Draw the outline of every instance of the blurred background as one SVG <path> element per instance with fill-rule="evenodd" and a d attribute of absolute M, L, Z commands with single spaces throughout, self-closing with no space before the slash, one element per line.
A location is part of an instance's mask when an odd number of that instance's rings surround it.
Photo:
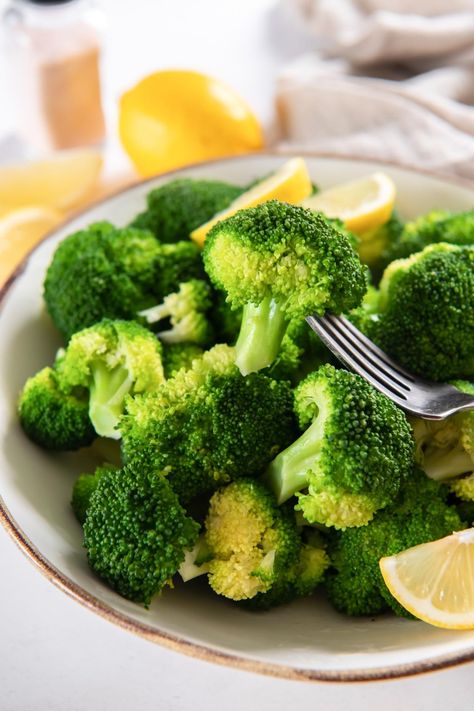
<path fill-rule="evenodd" d="M 91 200 L 135 180 L 206 159 L 266 149 L 293 152 L 311 151 L 392 161 L 474 181 L 474 0 L 225 0 L 71 0 L 0 0 L 0 216 L 8 214 L 7 226 L 0 218 L 0 239 L 4 264 L 10 267 L 26 248 L 61 216 Z M 10 216 L 11 209 L 48 207 L 50 209 Z M 10 262 L 6 254 L 6 243 L 16 245 Z"/>

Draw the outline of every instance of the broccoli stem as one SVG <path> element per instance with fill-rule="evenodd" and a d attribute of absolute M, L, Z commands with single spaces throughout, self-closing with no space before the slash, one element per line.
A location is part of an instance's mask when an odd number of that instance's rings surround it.
<path fill-rule="evenodd" d="M 443 450 L 439 449 L 435 449 L 425 452 L 423 467 L 426 474 L 432 479 L 440 481 L 453 478 L 473 471 L 474 465 L 472 458 L 458 442 L 455 447 Z"/>
<path fill-rule="evenodd" d="M 243 375 L 258 371 L 271 365 L 277 356 L 288 324 L 281 304 L 269 296 L 257 305 L 248 302 L 243 309 L 241 327 L 236 344 L 236 364 Z"/>
<path fill-rule="evenodd" d="M 103 362 L 99 361 L 92 366 L 92 381 L 90 389 L 89 416 L 96 432 L 101 436 L 120 440 L 120 433 L 116 428 L 119 419 L 123 412 L 123 405 L 125 397 L 130 391 L 133 381 L 128 371 L 121 365 L 109 370 Z"/>
<path fill-rule="evenodd" d="M 292 444 L 286 449 L 279 453 L 275 459 L 271 462 L 263 477 L 264 483 L 269 487 L 276 497 L 278 505 L 282 504 L 297 492 L 305 488 L 308 483 L 308 471 L 315 471 L 322 445 L 324 418 L 320 410 L 317 417 L 303 434 Z"/>
<path fill-rule="evenodd" d="M 206 542 L 204 534 L 201 534 L 192 550 L 185 550 L 184 559 L 178 570 L 183 582 L 187 582 L 192 579 L 208 573 L 209 571 L 209 562 L 212 558 L 212 554 L 210 548 Z"/>

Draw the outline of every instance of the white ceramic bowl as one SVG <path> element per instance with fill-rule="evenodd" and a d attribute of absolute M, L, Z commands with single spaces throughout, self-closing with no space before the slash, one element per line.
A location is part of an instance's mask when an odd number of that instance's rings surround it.
<path fill-rule="evenodd" d="M 142 636 L 193 656 L 263 673 L 295 679 L 346 681 L 395 677 L 435 669 L 474 659 L 474 632 L 447 631 L 388 615 L 372 619 L 346 617 L 335 612 L 321 595 L 263 613 L 249 613 L 211 594 L 198 580 L 167 591 L 147 610 L 118 596 L 92 574 L 82 544 L 81 529 L 73 517 L 69 503 L 72 484 L 78 472 L 89 470 L 96 463 L 76 455 L 51 455 L 34 446 L 21 431 L 16 418 L 15 405 L 18 392 L 27 377 L 52 361 L 60 340 L 42 309 L 42 286 L 45 270 L 58 243 L 68 234 L 96 220 L 107 219 L 122 226 L 144 207 L 146 193 L 154 186 L 171 179 L 169 174 L 136 186 L 90 208 L 49 236 L 31 255 L 28 261 L 6 286 L 1 295 L 0 328 L 0 519 L 28 556 L 51 581 L 92 610 Z M 312 179 L 324 188 L 381 169 L 393 177 L 398 189 L 397 207 L 407 219 L 435 208 L 466 209 L 474 206 L 474 192 L 466 186 L 392 166 L 323 157 L 307 157 Z M 275 155 L 257 155 L 202 164 L 171 175 L 222 179 L 242 184 L 275 170 L 285 159 Z"/>

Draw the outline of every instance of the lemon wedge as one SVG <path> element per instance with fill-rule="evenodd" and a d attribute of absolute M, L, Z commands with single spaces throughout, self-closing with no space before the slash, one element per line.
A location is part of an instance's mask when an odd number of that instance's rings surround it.
<path fill-rule="evenodd" d="M 59 223 L 61 219 L 61 213 L 51 208 L 39 206 L 31 206 L 10 212 L 0 217 L 0 285 L 2 285 L 20 262 L 45 234 Z"/>
<path fill-rule="evenodd" d="M 390 592 L 402 606 L 416 617 L 434 626 L 451 629 L 474 629 L 474 527 L 453 534 L 442 539 L 413 547 L 393 556 L 382 558 L 380 562 L 380 568 L 385 582 Z"/>
<path fill-rule="evenodd" d="M 323 213 L 328 217 L 341 219 L 350 231 L 359 234 L 375 228 L 387 222 L 392 212 L 396 194 L 396 188 L 391 178 L 384 173 L 378 172 L 367 177 L 353 182 L 342 184 L 320 192 L 304 201 L 303 206 Z"/>
<path fill-rule="evenodd" d="M 210 220 L 197 228 L 191 233 L 191 237 L 198 245 L 202 246 L 208 232 L 218 221 L 228 218 L 239 210 L 249 208 L 273 199 L 279 200 L 294 204 L 299 203 L 311 194 L 312 188 L 311 181 L 306 164 L 302 158 L 293 158 L 286 162 L 273 174 L 254 185 L 235 200 L 223 211 L 217 214 Z"/>
<path fill-rule="evenodd" d="M 88 150 L 77 150 L 60 152 L 45 160 L 5 166 L 0 169 L 0 209 L 9 209 L 32 205 L 44 205 L 57 210 L 66 211 L 78 206 L 88 195 L 97 181 L 102 165 L 102 159 L 96 151 Z"/>

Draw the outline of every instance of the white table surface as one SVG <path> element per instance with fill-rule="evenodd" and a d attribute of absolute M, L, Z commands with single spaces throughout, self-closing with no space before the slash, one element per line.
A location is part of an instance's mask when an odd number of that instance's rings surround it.
<path fill-rule="evenodd" d="M 287 709 L 337 711 L 398 711 L 402 708 L 419 711 L 462 711 L 472 707 L 474 680 L 472 664 L 419 677 L 395 681 L 358 684 L 312 684 L 268 678 L 191 659 L 144 641 L 96 616 L 60 592 L 35 569 L 20 552 L 7 534 L 0 528 L 0 711 L 127 711 L 150 708 L 168 711 L 233 711 L 239 709 L 282 711 Z M 109 15 L 105 69 L 107 105 L 111 109 L 118 94 L 150 70 L 168 67 L 189 67 L 215 75 L 231 83 L 251 104 L 265 124 L 271 123 L 274 79 L 281 65 L 308 46 L 308 40 L 290 31 L 288 23 L 276 14 L 272 0 L 103 0 Z M 0 140 L 10 126 L 0 87 Z M 118 164 L 127 164 L 112 141 L 111 153 Z"/>

